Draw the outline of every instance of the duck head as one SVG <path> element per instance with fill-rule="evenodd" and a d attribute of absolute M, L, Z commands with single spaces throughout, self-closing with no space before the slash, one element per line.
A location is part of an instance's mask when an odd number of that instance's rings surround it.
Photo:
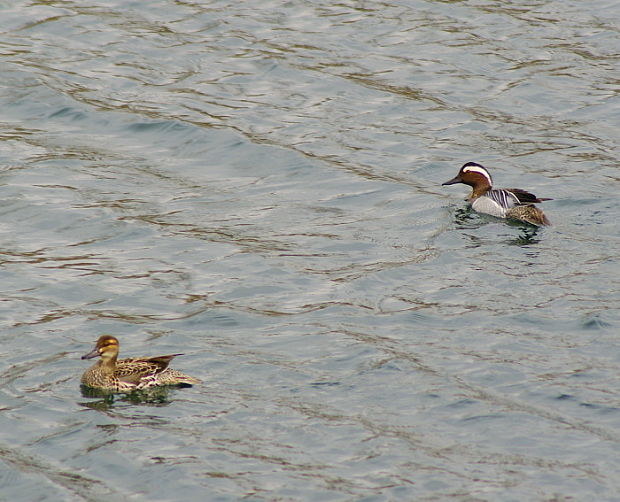
<path fill-rule="evenodd" d="M 468 162 L 462 166 L 457 176 L 446 182 L 442 183 L 442 186 L 462 183 L 471 186 L 473 190 L 472 197 L 476 195 L 480 195 L 492 188 L 492 178 L 488 171 L 480 164 L 473 162 Z"/>
<path fill-rule="evenodd" d="M 91 359 L 97 357 L 101 357 L 104 361 L 115 360 L 119 352 L 119 341 L 114 336 L 108 335 L 101 335 L 97 341 L 95 348 L 90 352 L 82 356 L 81 359 Z"/>

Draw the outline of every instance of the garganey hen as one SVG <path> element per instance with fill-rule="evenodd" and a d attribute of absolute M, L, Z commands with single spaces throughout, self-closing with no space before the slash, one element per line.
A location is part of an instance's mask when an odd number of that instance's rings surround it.
<path fill-rule="evenodd" d="M 115 392 L 129 392 L 156 386 L 179 385 L 191 385 L 201 383 L 201 381 L 173 369 L 168 368 L 168 364 L 174 357 L 183 354 L 175 354 L 146 358 L 135 358 L 117 359 L 119 351 L 119 341 L 112 335 L 102 335 L 97 341 L 95 348 L 89 353 L 84 355 L 81 359 L 101 358 L 82 374 L 81 383 L 86 386 L 97 389 Z"/>

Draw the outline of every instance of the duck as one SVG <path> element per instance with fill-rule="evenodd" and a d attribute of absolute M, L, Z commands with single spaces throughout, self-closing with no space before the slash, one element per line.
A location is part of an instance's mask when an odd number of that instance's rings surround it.
<path fill-rule="evenodd" d="M 541 209 L 533 204 L 553 199 L 547 198 L 540 198 L 525 190 L 516 188 L 508 188 L 494 189 L 491 176 L 487 169 L 477 162 L 467 162 L 460 169 L 457 176 L 446 182 L 442 183 L 442 186 L 462 183 L 472 187 L 472 191 L 467 200 L 476 212 L 487 214 L 497 217 L 517 220 L 537 226 L 547 226 L 551 223 Z"/>
<path fill-rule="evenodd" d="M 173 358 L 183 354 L 173 354 L 155 357 L 118 359 L 120 343 L 117 338 L 111 335 L 103 335 L 98 338 L 94 349 L 80 358 L 84 360 L 99 357 L 98 361 L 83 373 L 81 380 L 82 385 L 95 389 L 113 392 L 130 392 L 158 386 L 189 386 L 200 383 L 202 381 L 167 367 Z"/>

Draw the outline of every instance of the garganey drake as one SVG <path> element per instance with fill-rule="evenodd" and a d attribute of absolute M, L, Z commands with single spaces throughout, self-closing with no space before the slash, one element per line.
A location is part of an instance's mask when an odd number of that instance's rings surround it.
<path fill-rule="evenodd" d="M 135 358 L 117 359 L 119 351 L 119 340 L 112 335 L 102 335 L 97 341 L 95 348 L 90 352 L 84 355 L 81 359 L 101 358 L 82 374 L 81 383 L 86 386 L 97 389 L 114 392 L 129 392 L 157 386 L 178 385 L 191 385 L 201 383 L 201 381 L 173 369 L 168 368 L 168 364 L 174 357 L 183 354 L 175 354 L 146 358 Z"/>
<path fill-rule="evenodd" d="M 491 176 L 485 167 L 475 162 L 468 162 L 462 166 L 456 177 L 442 184 L 447 185 L 462 183 L 472 187 L 472 191 L 468 199 L 471 206 L 477 212 L 491 215 L 496 217 L 513 219 L 526 222 L 536 226 L 551 225 L 541 209 L 533 204 L 553 199 L 545 198 L 539 198 L 527 191 L 515 188 L 493 189 Z"/>

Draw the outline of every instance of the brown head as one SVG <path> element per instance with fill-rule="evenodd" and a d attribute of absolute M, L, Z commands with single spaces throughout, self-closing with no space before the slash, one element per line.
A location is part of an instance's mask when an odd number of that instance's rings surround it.
<path fill-rule="evenodd" d="M 97 341 L 95 348 L 90 352 L 82 356 L 81 359 L 90 359 L 96 357 L 101 357 L 104 361 L 115 360 L 119 352 L 119 341 L 114 336 L 108 335 L 101 335 Z"/>
<path fill-rule="evenodd" d="M 453 179 L 441 184 L 444 185 L 450 185 L 458 183 L 462 183 L 472 187 L 472 193 L 471 197 L 476 197 L 483 194 L 492 188 L 492 178 L 488 171 L 480 164 L 473 162 L 468 162 L 462 166 L 458 174 Z"/>

